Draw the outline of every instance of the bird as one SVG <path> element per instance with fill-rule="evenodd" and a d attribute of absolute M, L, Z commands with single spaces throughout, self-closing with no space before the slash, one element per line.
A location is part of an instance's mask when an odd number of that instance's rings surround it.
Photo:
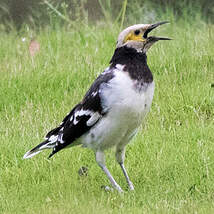
<path fill-rule="evenodd" d="M 126 169 L 124 165 L 126 146 L 136 134 L 150 109 L 153 98 L 155 86 L 152 73 L 147 64 L 147 52 L 152 45 L 158 41 L 163 40 L 170 40 L 170 38 L 164 37 L 148 36 L 151 31 L 161 25 L 168 23 L 167 20 L 153 24 L 136 24 L 128 27 L 119 34 L 114 52 L 108 67 L 97 77 L 83 98 L 65 117 L 59 126 L 47 133 L 44 141 L 23 155 L 24 159 L 30 158 L 47 149 L 52 149 L 49 158 L 61 150 L 65 148 L 81 145 L 94 151 L 96 162 L 108 178 L 113 188 L 120 192 L 124 191 L 115 180 L 105 164 L 105 151 L 110 148 L 115 147 L 115 157 L 117 162 L 120 166 L 125 177 L 129 190 L 134 190 L 134 186 L 130 179 Z"/>

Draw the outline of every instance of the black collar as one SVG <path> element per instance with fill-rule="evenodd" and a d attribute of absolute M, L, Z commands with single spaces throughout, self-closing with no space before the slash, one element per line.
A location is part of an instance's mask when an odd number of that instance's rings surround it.
<path fill-rule="evenodd" d="M 142 83 L 140 84 L 146 83 L 150 83 L 153 81 L 153 77 L 151 72 L 147 64 L 147 58 L 146 54 L 141 52 L 137 52 L 137 50 L 136 49 L 125 46 L 121 47 L 116 49 L 112 58 L 110 62 L 111 66 L 110 65 L 111 68 L 116 67 L 117 64 L 125 65 L 124 70 L 124 71 L 129 73 L 130 77 L 134 80 L 137 80 Z"/>

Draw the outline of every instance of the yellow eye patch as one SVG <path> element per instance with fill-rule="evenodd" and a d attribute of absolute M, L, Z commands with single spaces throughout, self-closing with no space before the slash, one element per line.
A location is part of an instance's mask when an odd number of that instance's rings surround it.
<path fill-rule="evenodd" d="M 142 33 L 140 33 L 137 35 L 133 32 L 131 32 L 125 37 L 124 42 L 124 43 L 128 41 L 129 40 L 138 41 L 142 41 L 142 42 L 146 40 L 142 38 Z"/>

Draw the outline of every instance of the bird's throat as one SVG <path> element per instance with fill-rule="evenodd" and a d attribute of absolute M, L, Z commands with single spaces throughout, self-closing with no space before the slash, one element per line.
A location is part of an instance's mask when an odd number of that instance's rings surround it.
<path fill-rule="evenodd" d="M 124 65 L 124 72 L 128 72 L 130 76 L 132 79 L 137 81 L 142 85 L 145 83 L 151 83 L 153 80 L 153 76 L 147 64 L 147 57 L 145 53 L 139 52 L 136 49 L 125 46 L 121 47 L 116 49 L 112 58 L 110 62 L 111 66 L 112 67 L 116 67 L 116 65 Z"/>

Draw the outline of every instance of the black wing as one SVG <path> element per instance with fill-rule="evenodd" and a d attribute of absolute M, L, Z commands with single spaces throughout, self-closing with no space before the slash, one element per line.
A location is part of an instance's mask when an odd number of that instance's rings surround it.
<path fill-rule="evenodd" d="M 46 139 L 57 139 L 54 143 L 55 145 L 52 152 L 49 157 L 53 156 L 57 152 L 69 145 L 77 139 L 88 131 L 100 120 L 102 116 L 106 114 L 108 110 L 103 108 L 101 101 L 102 100 L 101 93 L 101 85 L 110 81 L 114 76 L 114 69 L 106 69 L 94 82 L 86 94 L 81 102 L 73 108 L 69 114 L 65 117 L 60 125 L 56 128 L 52 130 L 46 135 Z"/>

